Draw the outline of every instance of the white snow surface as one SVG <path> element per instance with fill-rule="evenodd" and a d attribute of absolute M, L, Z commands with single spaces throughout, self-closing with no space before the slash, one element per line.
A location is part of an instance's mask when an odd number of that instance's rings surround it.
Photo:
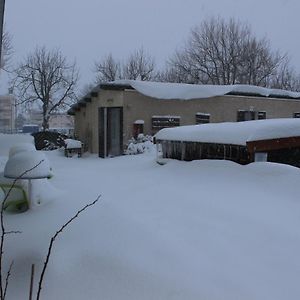
<path fill-rule="evenodd" d="M 5 156 L 9 154 L 9 150 L 13 147 L 24 143 L 29 143 L 33 145 L 34 147 L 34 137 L 29 134 L 1 134 L 0 132 L 0 156 L 4 155 Z"/>
<path fill-rule="evenodd" d="M 270 96 L 300 98 L 300 93 L 290 91 L 275 89 L 271 89 L 250 85 L 199 85 L 193 84 L 171 83 L 151 82 L 147 81 L 129 80 L 116 80 L 107 84 L 130 86 L 142 94 L 151 97 L 159 99 L 178 99 L 185 100 L 207 98 L 225 95 L 229 93 L 237 93 L 259 95 L 268 97 Z"/>
<path fill-rule="evenodd" d="M 12 146 L 9 151 L 9 157 L 10 157 L 18 153 L 25 151 L 35 151 L 36 149 L 34 144 L 30 143 L 19 143 L 17 144 Z"/>
<path fill-rule="evenodd" d="M 81 148 L 82 146 L 82 145 L 81 141 L 72 139 L 65 139 L 66 148 L 69 149 L 74 149 Z"/>
<path fill-rule="evenodd" d="M 56 299 L 95 299 L 188 300 L 211 299 L 276 300 L 300 298 L 300 262 L 299 258 L 300 240 L 300 208 L 299 191 L 300 169 L 284 165 L 268 163 L 255 163 L 243 166 L 227 161 L 213 161 L 207 160 L 188 162 L 170 161 L 164 166 L 156 165 L 154 152 L 133 156 L 125 156 L 102 160 L 95 155 L 86 154 L 81 158 L 65 158 L 61 150 L 46 152 L 56 175 L 50 180 L 53 186 L 61 191 L 54 201 L 17 215 L 5 214 L 5 224 L 8 230 L 21 230 L 21 234 L 9 236 L 5 241 L 4 256 L 4 271 L 14 259 L 8 290 L 7 299 L 23 299 L 28 292 L 31 264 L 35 264 L 35 291 L 51 237 L 62 225 L 81 208 L 101 194 L 101 200 L 82 214 L 64 230 L 55 242 L 42 290 L 41 298 L 45 300 Z M 2 156 L 0 160 L 2 167 L 7 158 Z"/>
<path fill-rule="evenodd" d="M 166 128 L 159 131 L 155 136 L 159 140 L 188 141 L 196 142 L 219 143 L 225 144 L 246 145 L 247 141 L 251 141 L 289 137 L 296 136 L 300 136 L 300 119 L 287 119 L 284 118 L 280 119 L 254 120 L 253 121 L 237 122 L 211 123 L 207 124 L 183 126 L 171 128 Z"/>
<path fill-rule="evenodd" d="M 50 171 L 50 164 L 48 159 L 43 152 L 38 151 L 23 151 L 15 154 L 9 158 L 5 166 L 4 171 L 4 176 L 10 178 L 17 178 L 22 175 L 22 179 L 35 179 L 46 178 L 52 175 Z"/>

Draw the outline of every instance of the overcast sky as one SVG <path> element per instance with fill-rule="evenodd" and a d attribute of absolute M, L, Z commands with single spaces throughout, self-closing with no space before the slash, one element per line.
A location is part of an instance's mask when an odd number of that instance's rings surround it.
<path fill-rule="evenodd" d="M 299 28 L 299 22 L 300 0 L 294 0 L 134 0 L 27 0 L 6 0 L 5 18 L 6 28 L 13 37 L 14 57 L 14 62 L 18 62 L 39 45 L 44 45 L 50 48 L 59 47 L 64 55 L 71 61 L 76 59 L 81 75 L 80 85 L 93 82 L 95 75 L 93 71 L 94 62 L 111 52 L 117 58 L 124 59 L 130 53 L 143 46 L 148 53 L 155 57 L 157 64 L 162 65 L 174 53 L 175 49 L 183 45 L 185 40 L 189 35 L 190 29 L 205 19 L 212 16 L 220 16 L 225 18 L 234 17 L 251 25 L 254 34 L 260 37 L 266 36 L 270 40 L 272 47 L 288 53 L 296 70 L 300 73 Z"/>

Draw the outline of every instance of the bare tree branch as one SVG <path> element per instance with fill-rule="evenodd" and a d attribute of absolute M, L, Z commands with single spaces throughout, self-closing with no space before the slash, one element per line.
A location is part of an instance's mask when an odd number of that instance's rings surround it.
<path fill-rule="evenodd" d="M 45 274 L 49 261 L 53 246 L 56 239 L 59 234 L 62 233 L 65 228 L 80 215 L 83 211 L 92 206 L 98 202 L 101 196 L 100 194 L 94 201 L 86 205 L 81 209 L 71 218 L 63 225 L 60 228 L 51 238 L 47 253 L 46 258 L 40 277 L 38 286 L 38 290 L 36 299 L 39 300 L 42 288 L 42 286 Z"/>
<path fill-rule="evenodd" d="M 5 280 L 5 285 L 4 289 L 3 300 L 7 297 L 6 296 L 8 286 L 9 278 L 11 274 L 11 272 L 13 265 L 14 261 L 12 261 L 9 267 Z"/>
<path fill-rule="evenodd" d="M 123 64 L 121 62 L 113 58 L 112 53 L 102 59 L 100 62 L 95 63 L 96 81 L 97 83 L 113 81 L 120 79 L 139 80 L 145 81 L 146 80 L 152 80 L 156 78 L 154 58 L 147 54 L 143 48 L 140 48 L 132 53 L 126 60 Z"/>

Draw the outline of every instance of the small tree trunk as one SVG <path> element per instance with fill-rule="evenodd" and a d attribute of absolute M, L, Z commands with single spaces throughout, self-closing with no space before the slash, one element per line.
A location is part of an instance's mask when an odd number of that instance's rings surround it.
<path fill-rule="evenodd" d="M 50 117 L 46 118 L 44 116 L 42 126 L 43 131 L 47 131 L 49 128 L 49 118 Z"/>

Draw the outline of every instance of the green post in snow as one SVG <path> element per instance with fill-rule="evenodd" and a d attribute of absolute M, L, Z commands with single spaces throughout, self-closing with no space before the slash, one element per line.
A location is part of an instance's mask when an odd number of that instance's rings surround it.
<path fill-rule="evenodd" d="M 1 63 L 2 53 L 2 42 L 3 32 L 4 16 L 5 4 L 5 0 L 0 0 L 0 61 Z"/>

